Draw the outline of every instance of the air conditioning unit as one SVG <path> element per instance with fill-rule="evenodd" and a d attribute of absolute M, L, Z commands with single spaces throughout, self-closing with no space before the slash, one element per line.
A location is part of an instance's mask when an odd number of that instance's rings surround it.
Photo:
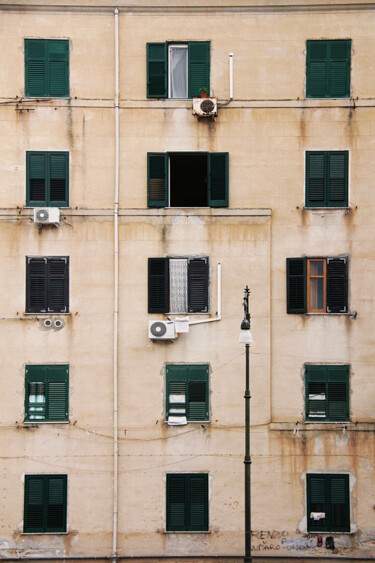
<path fill-rule="evenodd" d="M 217 117 L 217 98 L 208 97 L 206 98 L 193 98 L 193 115 L 197 117 Z"/>
<path fill-rule="evenodd" d="M 148 334 L 149 339 L 156 340 L 173 340 L 177 337 L 175 327 L 174 321 L 149 321 Z"/>
<path fill-rule="evenodd" d="M 60 212 L 59 208 L 51 207 L 46 208 L 34 208 L 34 222 L 41 224 L 58 224 L 60 220 Z"/>

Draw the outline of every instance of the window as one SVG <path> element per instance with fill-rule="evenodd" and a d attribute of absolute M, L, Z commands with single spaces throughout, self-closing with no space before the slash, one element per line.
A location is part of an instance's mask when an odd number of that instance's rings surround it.
<path fill-rule="evenodd" d="M 303 257 L 301 258 L 287 258 L 287 313 L 348 313 L 348 258 L 309 258 Z"/>
<path fill-rule="evenodd" d="M 167 531 L 208 531 L 208 474 L 180 474 L 167 474 Z"/>
<path fill-rule="evenodd" d="M 25 369 L 25 421 L 38 422 L 51 422 L 68 421 L 69 413 L 68 399 L 69 397 L 69 365 L 27 365 Z"/>
<path fill-rule="evenodd" d="M 26 257 L 26 313 L 65 313 L 69 312 L 69 257 Z"/>
<path fill-rule="evenodd" d="M 66 532 L 67 496 L 67 475 L 25 475 L 24 527 L 24 533 Z"/>
<path fill-rule="evenodd" d="M 349 365 L 305 365 L 306 414 L 306 420 L 318 422 L 323 421 L 331 421 L 336 422 L 349 420 Z"/>
<path fill-rule="evenodd" d="M 210 42 L 189 42 L 185 43 L 147 43 L 147 98 L 170 98 L 183 99 L 196 97 L 200 96 L 200 88 L 206 88 L 210 93 Z"/>
<path fill-rule="evenodd" d="M 349 475 L 345 474 L 307 474 L 307 524 L 309 532 L 350 532 L 349 484 Z"/>
<path fill-rule="evenodd" d="M 25 39 L 25 97 L 52 97 L 56 98 L 69 96 L 69 40 L 41 39 Z"/>
<path fill-rule="evenodd" d="M 306 152 L 306 194 L 305 207 L 348 207 L 348 151 L 320 151 L 318 152 Z"/>
<path fill-rule="evenodd" d="M 196 365 L 167 364 L 166 369 L 166 418 L 169 425 L 180 425 L 196 421 L 209 421 L 209 368 L 208 364 Z"/>
<path fill-rule="evenodd" d="M 148 153 L 148 207 L 228 207 L 228 199 L 229 153 Z"/>
<path fill-rule="evenodd" d="M 351 54 L 351 40 L 311 40 L 307 42 L 307 55 L 306 59 L 307 63 L 306 78 L 306 96 L 309 98 L 346 98 L 350 97 L 350 76 Z"/>
<path fill-rule="evenodd" d="M 27 206 L 32 207 L 67 207 L 69 204 L 68 192 L 69 188 L 69 152 L 26 152 L 26 175 L 27 179 L 26 202 Z"/>
<path fill-rule="evenodd" d="M 204 313 L 208 312 L 208 293 L 209 261 L 207 257 L 204 258 L 148 258 L 148 313 Z"/>

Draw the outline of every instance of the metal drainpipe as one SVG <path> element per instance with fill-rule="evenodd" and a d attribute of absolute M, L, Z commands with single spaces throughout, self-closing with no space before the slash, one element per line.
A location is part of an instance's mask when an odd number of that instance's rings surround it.
<path fill-rule="evenodd" d="M 117 5 L 114 10 L 115 22 L 115 187 L 114 210 L 114 334 L 113 357 L 113 453 L 114 457 L 113 466 L 113 536 L 112 553 L 114 558 L 116 558 L 117 552 L 117 536 L 118 514 L 118 295 L 119 273 L 119 253 L 118 248 L 119 244 L 118 227 L 119 185 L 119 59 L 118 38 L 119 24 L 118 19 L 119 11 Z"/>

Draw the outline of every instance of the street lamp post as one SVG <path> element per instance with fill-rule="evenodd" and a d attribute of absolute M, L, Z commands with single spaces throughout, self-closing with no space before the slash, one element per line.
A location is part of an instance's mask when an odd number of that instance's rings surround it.
<path fill-rule="evenodd" d="M 243 305 L 244 309 L 244 318 L 241 324 L 241 333 L 239 338 L 239 342 L 245 345 L 246 369 L 246 384 L 244 397 L 245 399 L 245 453 L 244 460 L 245 494 L 245 550 L 244 563 L 252 563 L 251 548 L 251 467 L 250 444 L 250 390 L 249 386 L 250 380 L 250 344 L 252 340 L 250 329 L 249 299 L 250 291 L 247 285 L 244 291 Z"/>

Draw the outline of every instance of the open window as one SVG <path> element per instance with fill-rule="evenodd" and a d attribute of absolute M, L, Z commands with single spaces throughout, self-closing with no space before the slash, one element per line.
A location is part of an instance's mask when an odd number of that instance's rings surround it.
<path fill-rule="evenodd" d="M 228 207 L 229 153 L 205 153 L 148 153 L 148 207 Z"/>

